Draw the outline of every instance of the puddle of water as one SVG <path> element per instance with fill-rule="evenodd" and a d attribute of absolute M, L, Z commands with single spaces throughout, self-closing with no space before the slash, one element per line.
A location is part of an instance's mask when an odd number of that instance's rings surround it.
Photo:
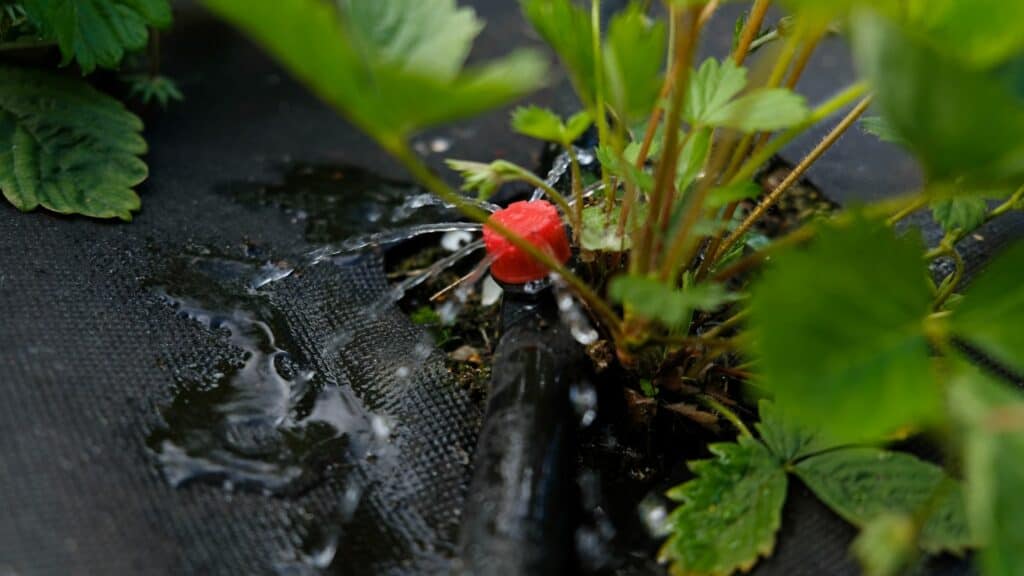
<path fill-rule="evenodd" d="M 202 381 L 180 382 L 171 403 L 161 411 L 167 426 L 154 432 L 146 441 L 156 454 L 167 481 L 176 487 L 196 481 L 219 483 L 227 489 L 252 490 L 277 494 L 302 490 L 314 484 L 331 465 L 339 460 L 352 461 L 388 450 L 388 428 L 383 419 L 367 410 L 347 387 L 330 381 L 305 366 L 294 354 L 285 323 L 254 288 L 268 275 L 268 267 L 280 271 L 279 267 L 210 256 L 187 257 L 173 267 L 167 281 L 152 290 L 179 315 L 227 338 L 228 342 L 243 353 L 241 362 L 208 368 Z"/>
<path fill-rule="evenodd" d="M 275 206 L 290 216 L 293 222 L 304 226 L 306 239 L 314 244 L 331 244 L 385 229 L 448 221 L 459 218 L 454 210 L 436 198 L 410 183 L 385 178 L 356 167 L 321 164 L 290 165 L 279 184 L 240 182 L 224 185 L 224 190 L 239 202 L 264 206 Z M 492 211 L 497 207 L 486 203 L 479 203 L 480 207 Z"/>

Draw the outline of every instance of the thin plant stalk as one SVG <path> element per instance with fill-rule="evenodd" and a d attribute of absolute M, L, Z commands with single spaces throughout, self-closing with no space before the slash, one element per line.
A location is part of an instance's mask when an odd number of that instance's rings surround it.
<path fill-rule="evenodd" d="M 580 235 L 582 231 L 582 218 L 584 203 L 582 187 L 582 177 L 577 153 L 571 143 L 566 148 L 570 158 L 571 184 L 574 201 L 574 218 L 577 224 L 573 230 L 574 242 L 578 244 Z M 603 179 L 608 178 L 603 173 Z"/>
<path fill-rule="evenodd" d="M 867 110 L 873 97 L 867 96 L 860 101 L 826 136 L 787 176 L 773 191 L 761 201 L 758 205 L 744 220 L 723 242 L 716 252 L 708 255 L 708 259 L 713 261 L 723 254 L 748 231 L 781 196 L 788 189 L 805 173 L 807 169 L 825 153 L 857 120 Z"/>
<path fill-rule="evenodd" d="M 594 117 L 598 130 L 599 142 L 606 143 L 610 142 L 607 118 L 605 108 L 605 95 L 603 53 L 601 43 L 602 34 L 600 12 L 600 0 L 591 0 L 592 50 L 593 54 L 595 81 L 595 104 Z M 615 192 L 610 185 L 608 171 L 602 170 L 602 180 L 605 186 L 606 196 L 606 210 L 610 211 L 614 202 Z M 577 209 L 581 215 L 582 207 L 581 199 L 577 198 Z M 575 166 L 574 182 L 576 181 L 579 170 L 578 166 Z M 575 155 L 570 149 L 570 153 L 576 163 Z M 577 188 L 574 183 L 574 194 Z"/>
<path fill-rule="evenodd" d="M 770 0 L 755 0 L 754 5 L 752 6 L 750 15 L 741 32 L 739 41 L 733 54 L 733 60 L 738 65 L 742 65 L 749 53 L 750 47 L 760 30 L 770 5 Z"/>
<path fill-rule="evenodd" d="M 811 127 L 847 106 L 863 96 L 868 90 L 867 84 L 859 82 L 847 87 L 814 109 L 809 117 L 802 123 L 784 132 L 768 142 L 766 146 L 754 153 L 740 168 L 727 184 L 732 185 L 752 177 L 762 165 L 769 160 L 782 148 Z"/>
<path fill-rule="evenodd" d="M 682 118 L 683 105 L 688 88 L 690 62 L 697 40 L 699 20 L 699 7 L 695 7 L 676 15 L 687 23 L 686 29 L 676 39 L 675 54 L 677 74 L 675 80 L 667 119 L 664 150 L 655 169 L 654 184 L 650 202 L 651 210 L 642 228 L 638 251 L 631 259 L 631 265 L 635 263 L 638 272 L 645 272 L 653 268 L 655 259 L 654 238 L 659 215 L 657 211 L 662 204 L 664 195 L 672 195 L 679 152 L 679 130 Z"/>

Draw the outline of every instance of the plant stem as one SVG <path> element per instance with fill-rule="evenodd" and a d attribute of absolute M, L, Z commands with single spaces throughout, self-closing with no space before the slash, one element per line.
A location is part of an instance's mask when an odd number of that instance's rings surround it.
<path fill-rule="evenodd" d="M 888 218 L 886 222 L 888 226 L 893 226 L 914 212 L 928 204 L 928 198 L 922 195 L 922 196 L 910 203 Z"/>
<path fill-rule="evenodd" d="M 528 170 L 520 166 L 510 163 L 514 170 L 521 180 L 535 187 L 543 190 L 546 196 L 554 202 L 570 220 L 570 223 L 574 229 L 579 225 L 579 221 L 573 221 L 575 214 L 572 208 L 566 200 L 564 196 L 535 174 Z"/>
<path fill-rule="evenodd" d="M 749 17 L 741 33 L 739 41 L 733 55 L 734 62 L 738 65 L 742 65 L 747 57 L 751 44 L 760 31 L 768 9 L 770 5 L 770 0 L 755 0 Z"/>
<path fill-rule="evenodd" d="M 26 38 L 13 41 L 0 43 L 0 52 L 14 51 L 28 49 L 48 47 L 57 45 L 56 41 L 33 38 Z"/>
<path fill-rule="evenodd" d="M 868 96 L 862 99 L 829 133 L 787 176 L 772 192 L 761 201 L 758 205 L 730 235 L 723 242 L 715 254 L 711 254 L 707 257 L 712 261 L 725 252 L 748 231 L 781 196 L 788 189 L 800 178 L 813 163 L 819 159 L 866 110 L 871 103 L 872 97 Z"/>
<path fill-rule="evenodd" d="M 596 99 L 594 114 L 598 129 L 599 143 L 609 145 L 607 114 L 605 110 L 605 94 L 603 56 L 601 43 L 602 35 L 600 12 L 600 0 L 591 0 L 592 47 L 594 66 Z M 609 211 L 614 202 L 615 190 L 610 186 L 609 177 L 610 173 L 606 170 L 602 170 L 602 180 L 605 186 L 606 200 L 606 209 Z M 582 202 L 578 200 L 577 211 L 582 210 Z M 578 172 L 578 165 L 575 170 Z"/>
<path fill-rule="evenodd" d="M 582 178 L 578 158 L 575 150 L 570 142 L 566 148 L 570 158 L 571 181 L 572 191 L 574 199 L 574 218 L 578 225 L 574 229 L 574 243 L 578 244 L 580 235 L 582 231 L 582 214 L 584 202 L 582 188 Z M 606 187 L 608 182 L 605 182 Z"/>
<path fill-rule="evenodd" d="M 607 327 L 613 338 L 617 338 L 621 331 L 620 321 L 612 309 L 581 279 L 549 254 L 499 222 L 491 221 L 489 213 L 465 201 L 463 197 L 431 171 L 404 141 L 395 139 L 379 139 L 380 144 L 401 163 L 417 181 L 442 200 L 451 204 L 469 218 L 481 222 L 566 281 L 577 294 Z"/>
<path fill-rule="evenodd" d="M 654 238 L 660 216 L 659 211 L 665 195 L 672 195 L 671 191 L 678 161 L 679 151 L 679 130 L 682 118 L 683 105 L 688 88 L 690 61 L 696 42 L 699 20 L 699 6 L 690 8 L 681 14 L 677 14 L 677 18 L 685 18 L 688 24 L 685 31 L 677 36 L 674 52 L 677 74 L 674 84 L 666 124 L 665 145 L 655 171 L 653 188 L 650 203 L 651 210 L 643 226 L 639 252 L 632 260 L 639 260 L 640 272 L 652 270 L 656 264 L 656 251 L 654 247 Z"/>
<path fill-rule="evenodd" d="M 705 339 L 714 339 L 720 336 L 724 331 L 729 329 L 744 321 L 749 315 L 749 309 L 743 309 L 707 331 L 700 335 L 700 338 Z"/>
<path fill-rule="evenodd" d="M 699 394 L 697 398 L 708 407 L 718 412 L 724 417 L 744 436 L 748 437 L 753 437 L 751 432 L 734 411 L 727 407 L 722 402 L 707 394 Z"/>

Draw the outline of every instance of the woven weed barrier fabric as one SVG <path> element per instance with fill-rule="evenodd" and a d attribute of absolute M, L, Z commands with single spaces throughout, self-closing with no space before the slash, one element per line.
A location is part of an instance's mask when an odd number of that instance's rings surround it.
<path fill-rule="evenodd" d="M 273 201 L 253 201 L 246 191 L 279 185 L 285 174 L 331 169 L 343 191 L 355 165 L 389 177 L 402 177 L 377 149 L 268 61 L 252 44 L 193 6 L 184 4 L 164 42 L 164 72 L 179 80 L 186 102 L 146 114 L 151 177 L 140 189 L 144 208 L 130 225 L 0 209 L 0 575 L 305 574 L 325 570 L 339 574 L 442 572 L 454 547 L 482 410 L 447 374 L 441 354 L 424 343 L 424 334 L 393 306 L 377 308 L 388 285 L 379 251 L 325 260 L 265 284 L 260 283 L 306 258 L 319 244 L 309 240 L 314 215 Z M 793 484 L 776 556 L 762 564 L 757 574 L 853 574 L 846 548 L 855 531 Z M 534 166 L 540 148 L 507 134 L 505 111 L 422 137 L 434 167 L 446 156 L 485 160 L 498 156 Z M 474 58 L 504 52 L 529 39 L 515 2 L 474 2 L 489 24 Z M 533 100 L 565 111 L 573 106 L 565 79 L 553 78 L 553 86 Z M 239 392 L 236 384 L 256 373 L 277 387 L 255 400 Z M 214 411 L 194 421 L 195 411 L 242 403 L 248 410 L 244 419 Z M 336 206 L 339 212 L 362 210 L 355 197 Z M 442 138 L 444 154 L 430 153 L 433 138 Z M 912 169 L 905 180 L 884 185 L 895 191 L 915 177 Z M 850 199 L 852 182 L 834 181 Z M 863 146 L 860 135 L 845 146 Z"/>

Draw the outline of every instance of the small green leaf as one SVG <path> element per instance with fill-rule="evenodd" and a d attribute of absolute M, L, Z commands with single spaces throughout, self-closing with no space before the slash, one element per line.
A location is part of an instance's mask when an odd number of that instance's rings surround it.
<path fill-rule="evenodd" d="M 544 41 L 552 47 L 568 72 L 574 88 L 581 101 L 589 108 L 594 104 L 596 89 L 596 80 L 593 45 L 593 31 L 588 13 L 570 0 L 521 0 L 522 9 L 526 18 Z"/>
<path fill-rule="evenodd" d="M 916 531 L 913 520 L 906 515 L 883 513 L 865 524 L 861 532 L 851 546 L 851 550 L 861 564 L 865 576 L 897 576 L 904 573 L 916 555 Z"/>
<path fill-rule="evenodd" d="M 531 105 L 517 108 L 512 112 L 511 125 L 512 129 L 521 134 L 534 138 L 559 143 L 563 142 L 561 138 L 565 128 L 560 117 L 551 110 Z"/>
<path fill-rule="evenodd" d="M 737 570 L 748 571 L 761 557 L 770 555 L 774 549 L 776 533 L 780 525 L 782 506 L 786 495 L 787 479 L 782 467 L 764 446 L 751 438 L 743 437 L 736 443 L 713 444 L 709 447 L 715 459 L 689 463 L 697 478 L 674 488 L 668 493 L 669 497 L 682 503 L 668 518 L 670 536 L 661 549 L 660 560 L 671 562 L 673 574 L 696 575 L 727 575 Z"/>
<path fill-rule="evenodd" d="M 116 217 L 131 221 L 132 212 L 140 208 L 140 200 L 132 189 L 147 177 L 147 166 L 138 156 L 146 152 L 146 144 L 141 136 L 142 122 L 118 101 L 95 90 L 81 80 L 43 71 L 0 66 L 0 192 L 20 210 L 29 211 L 40 205 L 49 210 L 66 214 L 75 213 L 98 218 Z"/>
<path fill-rule="evenodd" d="M 605 71 L 604 75 L 608 104 L 627 123 L 648 117 L 656 102 L 662 82 L 661 70 L 665 51 L 665 26 L 660 22 L 653 22 L 647 18 L 640 3 L 635 2 L 612 18 L 606 35 L 603 59 Z"/>
<path fill-rule="evenodd" d="M 454 0 L 346 0 L 337 6 L 317 0 L 278 0 L 274 2 L 252 2 L 248 0 L 205 0 L 206 5 L 256 38 L 296 76 L 360 127 L 388 147 L 424 128 L 470 116 L 503 105 L 538 88 L 543 82 L 546 66 L 543 57 L 532 51 L 519 51 L 476 68 L 462 68 L 471 43 L 481 26 L 469 10 L 456 8 Z"/>
<path fill-rule="evenodd" d="M 845 448 L 822 453 L 800 461 L 795 467 L 795 472 L 818 497 L 847 521 L 861 527 L 887 513 L 914 515 L 922 513 L 925 520 L 919 538 L 920 547 L 928 552 L 959 551 L 971 545 L 964 507 L 962 488 L 940 468 L 908 454 L 873 448 Z"/>
<path fill-rule="evenodd" d="M 678 190 L 685 192 L 697 178 L 704 165 L 710 151 L 712 130 L 707 127 L 689 135 L 681 151 L 677 165 L 676 185 Z"/>
<path fill-rule="evenodd" d="M 949 404 L 963 435 L 963 457 L 965 473 L 967 511 L 972 533 L 981 545 L 980 563 L 983 574 L 1005 576 L 1024 574 L 1024 527 L 1021 522 L 1024 512 L 1024 440 L 1024 397 L 1021 393 L 993 380 L 973 367 L 963 366 L 949 387 Z"/>
<path fill-rule="evenodd" d="M 512 114 L 511 127 L 518 133 L 538 139 L 567 146 L 580 137 L 591 124 L 591 119 L 588 113 L 584 111 L 571 116 L 567 124 L 553 111 L 535 106 L 526 106 L 515 109 Z"/>
<path fill-rule="evenodd" d="M 1019 96 L 1015 97 L 994 75 L 967 67 L 954 59 L 940 53 L 920 38 L 906 32 L 882 17 L 862 12 L 853 19 L 853 41 L 855 55 L 863 72 L 874 85 L 879 103 L 894 130 L 920 158 L 931 179 L 952 181 L 961 177 L 988 184 L 1017 184 L 1024 179 L 1024 103 Z"/>
<path fill-rule="evenodd" d="M 36 24 L 46 37 L 57 41 L 65 63 L 76 60 L 83 73 L 88 74 L 97 67 L 116 68 L 126 52 L 136 50 L 145 46 L 148 40 L 147 26 L 166 27 L 171 23 L 171 11 L 167 0 L 22 0 L 22 4 L 30 19 Z"/>
<path fill-rule="evenodd" d="M 657 387 L 653 384 L 651 380 L 647 379 L 641 379 L 639 383 L 641 390 L 645 396 L 649 398 L 653 398 L 657 396 L 658 391 Z"/>
<path fill-rule="evenodd" d="M 506 161 L 498 160 L 489 163 L 485 163 L 448 159 L 445 163 L 451 168 L 457 171 L 462 175 L 464 182 L 462 190 L 478 190 L 480 195 L 485 197 L 489 196 L 503 183 L 522 179 L 522 174 L 526 170 Z"/>
<path fill-rule="evenodd" d="M 977 197 L 960 197 L 933 201 L 931 207 L 934 220 L 947 232 L 958 230 L 968 231 L 976 228 L 984 222 L 988 211 L 988 207 L 985 199 Z"/>
<path fill-rule="evenodd" d="M 951 325 L 955 334 L 990 355 L 996 360 L 1020 372 L 1024 372 L 1024 293 L 1021 286 L 1024 281 L 1024 243 L 1016 243 L 992 261 L 982 273 L 968 286 L 963 299 L 952 313 Z"/>
<path fill-rule="evenodd" d="M 777 88 L 773 89 L 757 89 L 717 109 L 706 117 L 706 125 L 730 127 L 744 132 L 773 131 L 791 127 L 803 122 L 809 114 L 805 99 L 791 90 Z"/>
<path fill-rule="evenodd" d="M 708 58 L 699 68 L 691 74 L 689 89 L 685 103 L 684 117 L 692 124 L 709 124 L 708 120 L 721 111 L 747 84 L 747 72 L 745 68 L 739 67 L 730 59 L 726 59 L 721 63 L 713 58 Z"/>
<path fill-rule="evenodd" d="M 893 232 L 880 223 L 858 220 L 846 228 L 824 227 L 809 248 L 783 252 L 753 287 L 750 318 L 751 352 L 759 360 L 760 372 L 755 378 L 774 394 L 778 405 L 799 422 L 820 429 L 830 440 L 840 442 L 880 439 L 905 427 L 934 421 L 941 407 L 923 327 L 931 305 L 931 295 L 926 282 L 919 241 L 909 234 L 897 239 Z"/>
<path fill-rule="evenodd" d="M 743 181 L 735 184 L 714 188 L 709 192 L 705 204 L 710 208 L 720 208 L 736 201 L 754 198 L 763 193 L 763 189 L 757 184 L 751 181 Z"/>
<path fill-rule="evenodd" d="M 123 76 L 122 79 L 130 85 L 130 96 L 136 97 L 145 104 L 156 102 L 163 109 L 172 101 L 182 101 L 184 97 L 174 80 L 163 75 L 135 74 Z"/>
<path fill-rule="evenodd" d="M 653 278 L 637 276 L 622 275 L 613 278 L 609 286 L 609 296 L 615 301 L 630 306 L 637 315 L 656 321 L 669 328 L 677 328 L 689 322 L 692 313 L 695 309 L 709 311 L 735 300 L 735 296 L 730 294 L 720 284 L 706 283 L 678 290 Z"/>
<path fill-rule="evenodd" d="M 593 121 L 589 113 L 585 110 L 576 113 L 571 116 L 566 123 L 565 131 L 563 135 L 566 142 L 571 143 L 575 141 L 581 137 L 591 125 Z"/>
<path fill-rule="evenodd" d="M 760 420 L 755 426 L 761 436 L 762 441 L 782 462 L 789 462 L 826 449 L 833 446 L 823 440 L 818 432 L 811 428 L 795 423 L 789 418 L 773 403 L 763 399 L 758 405 Z"/>

